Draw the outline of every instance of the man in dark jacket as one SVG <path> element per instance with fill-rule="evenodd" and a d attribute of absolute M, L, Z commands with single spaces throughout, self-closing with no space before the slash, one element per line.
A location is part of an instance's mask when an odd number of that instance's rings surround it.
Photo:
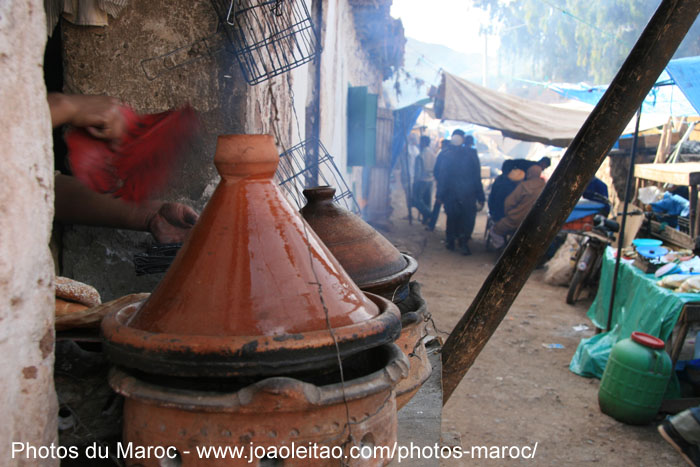
<path fill-rule="evenodd" d="M 483 206 L 485 199 L 480 172 L 480 164 L 477 153 L 473 146 L 473 136 L 463 137 L 464 133 L 457 129 L 453 134 L 453 148 L 443 156 L 445 157 L 439 168 L 437 197 L 444 203 L 447 216 L 446 247 L 451 250 L 455 249 L 457 242 L 461 252 L 466 255 L 471 254 L 468 243 L 474 228 L 476 213 Z M 461 138 L 465 141 L 462 145 L 456 144 Z"/>

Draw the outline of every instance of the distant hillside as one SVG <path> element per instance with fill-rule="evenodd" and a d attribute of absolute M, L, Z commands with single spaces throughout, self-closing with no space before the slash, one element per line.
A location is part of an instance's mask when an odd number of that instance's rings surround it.
<path fill-rule="evenodd" d="M 411 104 L 426 97 L 431 84 L 437 86 L 440 80 L 439 73 L 441 69 L 477 83 L 481 83 L 482 54 L 465 54 L 457 52 L 443 45 L 425 43 L 408 37 L 405 52 L 404 69 L 405 73 L 401 71 L 398 83 L 402 94 L 397 98 L 395 88 L 396 80 L 392 78 L 384 83 L 385 94 L 393 108 L 399 108 Z"/>

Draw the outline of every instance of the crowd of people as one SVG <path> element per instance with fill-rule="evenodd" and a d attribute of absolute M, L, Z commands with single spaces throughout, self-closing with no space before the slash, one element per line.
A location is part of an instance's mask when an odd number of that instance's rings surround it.
<path fill-rule="evenodd" d="M 410 152 L 409 166 L 413 182 L 411 200 L 411 206 L 416 208 L 420 214 L 422 222 L 428 230 L 434 230 L 440 212 L 443 207 L 447 217 L 445 244 L 446 248 L 467 255 L 472 254 L 469 245 L 474 229 L 477 212 L 481 211 L 487 202 L 481 179 L 481 167 L 473 137 L 458 129 L 452 133 L 450 140 L 443 140 L 431 174 L 427 163 L 431 142 L 428 136 L 420 136 L 420 148 L 414 147 Z M 548 156 L 536 161 L 521 159 L 509 159 L 503 163 L 501 173 L 493 182 L 488 199 L 489 238 L 494 248 L 502 247 L 524 219 L 545 185 L 541 172 L 552 164 Z M 435 184 L 435 199 L 431 210 L 431 197 L 433 190 L 433 179 Z"/>

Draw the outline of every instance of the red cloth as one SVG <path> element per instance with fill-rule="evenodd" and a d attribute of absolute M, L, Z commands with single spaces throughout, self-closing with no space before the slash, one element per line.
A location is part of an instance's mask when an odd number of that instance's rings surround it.
<path fill-rule="evenodd" d="M 71 129 L 66 135 L 69 162 L 73 175 L 93 190 L 102 193 L 108 193 L 127 201 L 138 202 L 163 189 L 169 181 L 174 166 L 187 144 L 193 137 L 198 126 L 196 115 L 191 107 L 187 106 L 182 109 L 153 114 L 138 115 L 129 107 L 122 107 L 121 111 L 126 121 L 126 131 L 117 149 L 110 148 L 109 142 L 92 137 L 87 131 L 77 128 Z"/>

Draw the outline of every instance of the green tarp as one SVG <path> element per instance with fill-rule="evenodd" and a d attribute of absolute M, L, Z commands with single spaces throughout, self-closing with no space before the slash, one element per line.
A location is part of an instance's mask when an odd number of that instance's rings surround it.
<path fill-rule="evenodd" d="M 627 338 L 635 331 L 641 331 L 667 341 L 671 334 L 681 312 L 684 303 L 696 301 L 700 301 L 700 294 L 682 294 L 657 286 L 657 280 L 653 274 L 645 274 L 635 266 L 621 263 L 618 277 L 612 323 L 610 332 L 605 332 L 581 340 L 569 367 L 571 371 L 581 376 L 601 378 L 612 346 L 619 340 Z M 615 261 L 613 257 L 613 251 L 609 246 L 604 255 L 598 292 L 587 314 L 595 326 L 602 329 L 606 327 Z"/>

